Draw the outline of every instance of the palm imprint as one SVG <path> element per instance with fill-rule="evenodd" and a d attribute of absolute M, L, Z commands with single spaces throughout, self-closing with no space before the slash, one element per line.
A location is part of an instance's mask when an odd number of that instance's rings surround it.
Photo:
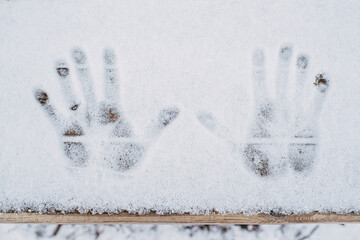
<path fill-rule="evenodd" d="M 105 49 L 104 54 L 104 68 L 105 80 L 104 85 L 106 100 L 97 104 L 93 88 L 93 84 L 88 67 L 86 54 L 80 49 L 76 48 L 72 53 L 86 102 L 86 104 L 80 104 L 79 98 L 73 90 L 70 78 L 70 72 L 68 64 L 64 61 L 58 61 L 56 68 L 57 75 L 71 116 L 66 120 L 51 103 L 48 94 L 43 90 L 39 88 L 35 90 L 35 97 L 60 132 L 63 137 L 63 148 L 71 166 L 81 168 L 92 166 L 99 167 L 97 166 L 105 167 L 114 171 L 122 173 L 135 168 L 141 162 L 149 146 L 161 132 L 167 126 L 176 119 L 179 114 L 180 110 L 174 106 L 161 110 L 156 120 L 152 122 L 148 128 L 151 133 L 144 139 L 137 138 L 131 125 L 127 120 L 124 115 L 119 104 L 120 96 L 119 80 L 117 75 L 116 62 L 116 57 L 112 49 Z"/>
<path fill-rule="evenodd" d="M 292 52 L 291 46 L 283 46 L 280 50 L 277 70 L 277 74 L 275 82 L 276 86 L 276 96 L 274 99 L 269 97 L 267 84 L 265 76 L 265 58 L 262 50 L 255 50 L 253 56 L 253 71 L 252 75 L 255 105 L 253 121 L 251 126 L 249 126 L 249 135 L 246 143 L 237 143 L 231 139 L 229 141 L 232 146 L 236 146 L 234 152 L 235 158 L 244 158 L 246 164 L 251 171 L 261 176 L 268 176 L 285 171 L 287 164 L 296 172 L 302 172 L 310 169 L 316 156 L 318 127 L 318 120 L 326 94 L 328 89 L 329 83 L 324 74 L 319 74 L 315 77 L 313 97 L 310 106 L 307 105 L 308 93 L 306 87 L 307 72 L 309 65 L 309 58 L 305 55 L 298 55 L 296 63 L 296 73 L 294 81 L 290 81 L 289 72 L 289 68 Z M 215 119 L 210 113 L 200 112 L 197 117 L 201 124 L 218 136 L 226 136 L 223 132 L 225 128 L 216 123 Z M 295 91 L 290 93 L 290 83 Z"/>

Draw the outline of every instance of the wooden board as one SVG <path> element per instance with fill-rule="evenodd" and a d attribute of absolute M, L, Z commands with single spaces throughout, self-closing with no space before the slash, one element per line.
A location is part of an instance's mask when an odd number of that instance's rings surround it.
<path fill-rule="evenodd" d="M 142 215 L 123 213 L 111 215 L 103 214 L 98 214 L 94 215 L 90 214 L 80 214 L 76 213 L 70 214 L 47 214 L 25 213 L 10 213 L 0 214 L 0 223 L 35 223 L 58 224 L 120 224 L 124 223 L 141 224 L 278 224 L 301 223 L 337 223 L 360 222 L 360 215 L 356 214 L 340 214 L 330 213 L 322 214 L 314 212 L 310 214 L 292 215 L 272 215 L 262 214 L 251 216 L 245 216 L 242 214 L 237 214 L 223 215 L 219 214 L 201 215 L 179 214 L 174 214 L 158 215 L 154 213 L 150 213 Z"/>

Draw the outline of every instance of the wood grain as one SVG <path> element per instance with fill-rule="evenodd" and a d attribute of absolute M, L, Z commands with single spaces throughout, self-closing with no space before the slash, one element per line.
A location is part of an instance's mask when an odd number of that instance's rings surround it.
<path fill-rule="evenodd" d="M 235 214 L 223 215 L 219 214 L 201 215 L 179 214 L 172 214 L 158 215 L 154 213 L 150 213 L 142 215 L 124 213 L 126 212 L 112 215 L 102 214 L 80 214 L 76 213 L 68 214 L 47 214 L 25 213 L 10 213 L 0 214 L 0 223 L 34 223 L 57 224 L 122 224 L 126 223 L 137 224 L 278 224 L 301 223 L 339 223 L 360 222 L 360 215 L 351 213 L 347 214 L 323 213 L 316 213 L 296 215 L 275 215 L 262 214 L 251 216 L 246 216 L 242 214 Z"/>

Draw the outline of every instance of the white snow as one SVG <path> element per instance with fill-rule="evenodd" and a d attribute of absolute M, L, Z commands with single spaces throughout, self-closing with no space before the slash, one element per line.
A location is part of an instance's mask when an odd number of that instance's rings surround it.
<path fill-rule="evenodd" d="M 114 1 L 19 1 L 0 1 L 0 212 L 29 210 L 43 212 L 49 211 L 114 212 L 125 210 L 132 212 L 191 212 L 252 213 L 276 211 L 284 213 L 360 211 L 360 147 L 360 133 L 358 125 L 360 121 L 360 27 L 360 1 L 265 1 L 243 0 L 155 1 L 136 0 Z M 323 72 L 329 85 L 324 95 L 322 85 L 314 86 L 315 76 Z M 115 113 L 116 121 L 103 117 L 112 109 Z M 49 102 L 45 101 L 41 91 L 47 92 Z M 268 158 L 267 169 L 261 160 Z M 258 116 L 257 110 L 264 110 L 263 115 Z M 43 99 L 43 107 L 35 97 Z M 99 105 L 104 113 L 98 116 Z M 50 115 L 55 107 L 57 115 Z M 86 63 L 81 56 L 86 53 Z M 77 104 L 76 110 L 69 110 Z"/>

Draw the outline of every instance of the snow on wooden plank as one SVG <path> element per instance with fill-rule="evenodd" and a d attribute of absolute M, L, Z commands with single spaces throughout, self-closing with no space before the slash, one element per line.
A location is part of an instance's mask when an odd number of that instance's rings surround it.
<path fill-rule="evenodd" d="M 292 214 L 288 215 L 276 215 L 262 214 L 250 216 L 246 216 L 242 214 L 235 214 L 223 215 L 219 214 L 201 215 L 179 214 L 171 214 L 159 215 L 154 213 L 150 213 L 142 215 L 123 213 L 110 215 L 104 214 L 100 215 L 96 214 L 47 214 L 25 213 L 9 213 L 0 215 L 0 223 L 30 223 L 61 224 L 123 224 L 127 223 L 140 224 L 167 224 L 171 223 L 180 224 L 280 224 L 303 223 L 349 223 L 360 222 L 360 215 L 356 214 L 317 213 L 296 215 Z"/>

